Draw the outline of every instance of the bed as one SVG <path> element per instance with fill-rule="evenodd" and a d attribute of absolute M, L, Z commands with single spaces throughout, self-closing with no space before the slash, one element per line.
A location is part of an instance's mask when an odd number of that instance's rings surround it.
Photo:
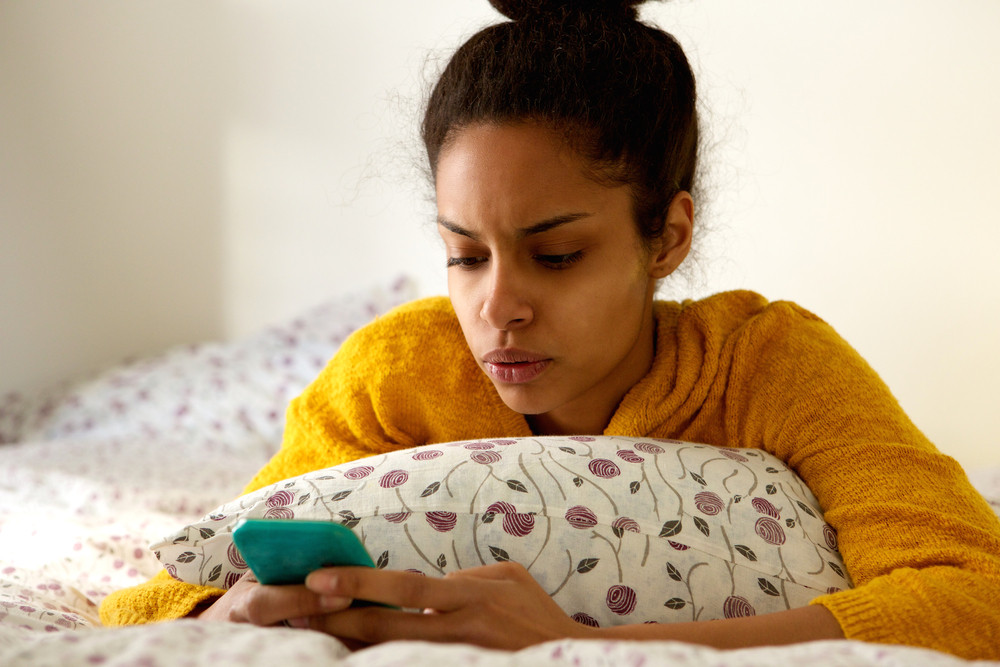
<path fill-rule="evenodd" d="M 12 394 L 0 398 L 0 613 L 0 665 L 105 665 L 218 664 L 270 665 L 280 661 L 304 665 L 561 664 L 584 665 L 738 665 L 805 664 L 828 665 L 955 665 L 967 662 L 941 653 L 904 647 L 841 642 L 723 652 L 671 642 L 558 641 L 509 654 L 459 645 L 395 642 L 353 653 L 333 638 L 302 630 L 185 621 L 115 629 L 102 628 L 96 612 L 101 599 L 112 591 L 140 583 L 162 569 L 148 545 L 238 495 L 249 478 L 280 447 L 284 405 L 314 377 L 349 333 L 388 308 L 415 297 L 413 282 L 402 277 L 388 284 L 339 296 L 289 321 L 242 340 L 174 348 L 157 356 L 124 362 L 100 373 L 31 396 Z M 971 471 L 974 484 L 1000 513 L 1000 469 Z"/>

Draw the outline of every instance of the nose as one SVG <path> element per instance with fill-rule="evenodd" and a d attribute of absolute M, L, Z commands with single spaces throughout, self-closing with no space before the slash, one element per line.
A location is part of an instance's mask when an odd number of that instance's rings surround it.
<path fill-rule="evenodd" d="M 533 318 L 533 309 L 524 282 L 511 267 L 502 265 L 495 261 L 491 267 L 486 294 L 482 304 L 480 315 L 492 328 L 505 331 L 522 328 L 530 324 Z"/>

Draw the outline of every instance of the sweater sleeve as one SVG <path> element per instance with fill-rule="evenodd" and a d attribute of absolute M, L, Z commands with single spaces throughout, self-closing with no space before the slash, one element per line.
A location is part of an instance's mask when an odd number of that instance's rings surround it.
<path fill-rule="evenodd" d="M 476 366 L 447 298 L 435 297 L 403 306 L 351 336 L 321 375 L 289 406 L 282 449 L 251 481 L 244 493 L 303 473 L 386 452 L 437 442 L 531 434 L 525 419 L 502 403 L 486 376 Z"/>
<path fill-rule="evenodd" d="M 823 321 L 791 304 L 778 302 L 753 319 L 732 349 L 725 431 L 751 441 L 743 445 L 762 447 L 789 463 L 813 490 L 830 524 L 838 531 L 840 549 L 856 588 L 814 599 L 834 614 L 848 638 L 925 647 L 949 652 L 970 659 L 1000 659 L 1000 522 L 955 461 L 939 452 L 908 418 L 874 370 Z"/>
<path fill-rule="evenodd" d="M 317 379 L 288 407 L 282 449 L 249 481 L 244 493 L 305 473 L 389 451 L 432 442 L 531 434 L 523 417 L 507 409 L 473 361 L 447 298 L 431 298 L 404 305 L 351 335 Z M 147 583 L 113 593 L 101 603 L 100 614 L 104 625 L 123 625 L 170 620 L 187 616 L 200 604 L 223 594 L 222 589 L 180 583 L 162 572 Z"/>
<path fill-rule="evenodd" d="M 356 401 L 367 405 L 367 409 L 354 409 L 362 422 L 371 413 L 371 403 L 358 388 L 336 379 L 343 369 L 357 369 L 356 344 L 352 347 L 349 339 L 320 376 L 301 396 L 292 401 L 287 411 L 282 448 L 254 477 L 243 491 L 247 493 L 277 481 L 373 453 L 373 442 L 360 440 L 352 434 L 350 417 L 341 416 L 341 406 L 327 404 L 331 398 L 353 395 Z M 197 586 L 174 580 L 163 570 L 148 582 L 112 593 L 100 605 L 101 622 L 108 626 L 131 625 L 178 619 L 190 615 L 200 604 L 212 601 L 225 593 L 223 589 L 206 586 Z M 317 415 L 317 405 L 322 406 Z"/>

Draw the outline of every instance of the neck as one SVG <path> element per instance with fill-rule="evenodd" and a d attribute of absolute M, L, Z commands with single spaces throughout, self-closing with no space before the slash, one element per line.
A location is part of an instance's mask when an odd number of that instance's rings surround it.
<path fill-rule="evenodd" d="M 597 391 L 591 390 L 570 403 L 545 413 L 524 416 L 534 435 L 598 435 L 603 434 L 623 399 L 633 386 L 649 373 L 655 356 L 655 343 L 656 329 L 655 320 L 650 313 L 640 331 L 636 344 L 635 354 L 626 361 L 624 371 L 604 380 L 612 384 L 610 391 L 605 387 Z"/>

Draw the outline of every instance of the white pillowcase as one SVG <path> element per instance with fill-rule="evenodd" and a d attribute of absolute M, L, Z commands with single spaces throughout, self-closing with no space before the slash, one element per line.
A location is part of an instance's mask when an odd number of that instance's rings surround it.
<path fill-rule="evenodd" d="M 160 354 L 118 364 L 90 377 L 52 388 L 32 396 L 12 393 L 0 396 L 0 443 L 8 442 L 78 438 L 124 441 L 168 436 L 187 443 L 214 449 L 263 450 L 266 458 L 279 448 L 287 403 L 300 393 L 316 376 L 350 334 L 383 313 L 418 296 L 414 281 L 402 276 L 384 285 L 351 289 L 304 312 L 290 320 L 240 340 L 175 347 Z"/>
<path fill-rule="evenodd" d="M 705 620 L 759 614 L 803 606 L 818 595 L 852 586 L 837 548 L 836 532 L 825 522 L 815 497 L 796 474 L 767 452 L 652 439 L 603 436 L 599 437 L 545 437 L 447 443 L 393 452 L 320 470 L 274 484 L 221 506 L 207 517 L 151 547 L 169 572 L 181 581 L 229 588 L 247 568 L 231 540 L 232 526 L 240 517 L 331 520 L 353 528 L 379 567 L 416 571 L 431 576 L 508 559 L 523 564 L 568 615 L 588 625 Z"/>

